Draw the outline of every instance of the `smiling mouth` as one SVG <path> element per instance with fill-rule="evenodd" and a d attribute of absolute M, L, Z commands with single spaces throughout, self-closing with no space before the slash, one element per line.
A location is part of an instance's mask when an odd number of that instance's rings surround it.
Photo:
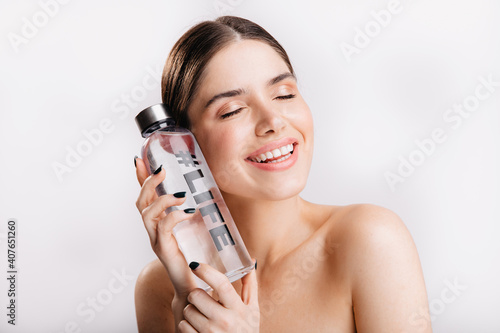
<path fill-rule="evenodd" d="M 278 163 L 290 158 L 294 151 L 296 143 L 292 144 L 288 144 L 270 151 L 253 156 L 248 157 L 247 159 L 253 162 L 260 163 Z"/>

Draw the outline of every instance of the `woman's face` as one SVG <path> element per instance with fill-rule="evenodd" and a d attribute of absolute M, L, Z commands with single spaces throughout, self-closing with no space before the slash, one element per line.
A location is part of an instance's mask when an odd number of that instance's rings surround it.
<path fill-rule="evenodd" d="M 310 110 L 297 89 L 296 80 L 278 53 L 265 43 L 253 40 L 243 40 L 232 43 L 217 53 L 209 62 L 195 97 L 188 110 L 192 131 L 196 137 L 213 174 L 222 192 L 234 195 L 258 199 L 277 200 L 284 199 L 298 194 L 305 186 L 311 163 L 313 147 L 313 124 Z"/>

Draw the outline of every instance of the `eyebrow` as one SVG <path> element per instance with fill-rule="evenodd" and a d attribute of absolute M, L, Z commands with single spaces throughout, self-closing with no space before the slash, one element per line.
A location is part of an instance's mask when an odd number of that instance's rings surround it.
<path fill-rule="evenodd" d="M 225 98 L 237 96 L 244 94 L 246 92 L 244 89 L 240 88 L 238 89 L 234 89 L 229 91 L 223 92 L 213 96 L 206 104 L 204 108 L 206 109 L 207 108 L 216 101 L 220 99 Z M 289 78 L 293 78 L 294 82 L 296 79 L 295 75 L 289 72 L 285 72 L 271 79 L 267 82 L 267 86 L 272 86 L 284 80 Z"/>
<path fill-rule="evenodd" d="M 289 78 L 293 78 L 294 81 L 296 81 L 296 79 L 295 75 L 289 72 L 285 72 L 269 80 L 267 85 L 270 86 L 274 85 L 284 80 Z"/>

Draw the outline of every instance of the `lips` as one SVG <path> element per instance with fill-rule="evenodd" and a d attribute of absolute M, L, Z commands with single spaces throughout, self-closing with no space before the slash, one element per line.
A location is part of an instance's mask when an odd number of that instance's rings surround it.
<path fill-rule="evenodd" d="M 250 160 L 254 162 L 265 163 L 275 163 L 280 162 L 289 158 L 293 152 L 293 144 L 290 144 L 283 146 L 261 154 L 249 157 Z"/>
<path fill-rule="evenodd" d="M 293 154 L 295 147 L 298 143 L 296 139 L 292 138 L 283 138 L 283 139 L 276 141 L 270 143 L 262 147 L 248 156 L 247 160 L 254 162 L 261 163 L 278 163 L 287 160 Z"/>

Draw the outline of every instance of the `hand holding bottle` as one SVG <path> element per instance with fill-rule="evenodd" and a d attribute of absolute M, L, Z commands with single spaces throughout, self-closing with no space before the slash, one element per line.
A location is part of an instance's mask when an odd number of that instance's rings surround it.
<path fill-rule="evenodd" d="M 154 188 L 160 199 L 158 204 L 153 204 L 150 212 L 146 210 L 146 220 L 156 218 L 155 224 L 144 222 L 152 239 L 152 245 L 156 246 L 154 224 L 163 230 L 168 225 L 166 233 L 170 238 L 174 237 L 180 251 L 188 263 L 194 261 L 207 264 L 227 276 L 230 282 L 236 281 L 252 270 L 254 265 L 233 220 L 231 215 L 194 135 L 188 129 L 177 126 L 171 109 L 167 105 L 160 103 L 142 110 L 135 119 L 141 134 L 145 139 L 141 151 L 141 164 L 138 171 L 147 185 L 140 209 L 144 209 L 153 202 L 154 195 L 150 190 Z M 190 281 L 194 279 L 199 287 L 207 291 L 213 288 L 192 273 Z M 166 209 L 165 214 L 175 213 L 171 220 L 167 217 L 164 224 L 161 209 Z M 195 209 L 195 213 L 188 217 L 177 210 L 189 212 Z M 186 198 L 182 201 L 173 198 L 179 197 L 181 192 Z M 154 173 L 160 173 L 156 176 L 146 177 Z M 170 194 L 168 198 L 160 198 L 166 194 Z M 161 165 L 165 169 L 160 172 Z M 142 169 L 147 172 L 142 174 Z"/>
<path fill-rule="evenodd" d="M 155 189 L 165 178 L 165 170 L 161 169 L 157 174 L 148 175 L 146 167 L 142 159 L 136 157 L 136 172 L 137 178 L 142 188 L 136 203 L 137 208 L 141 214 L 146 229 L 150 238 L 151 245 L 153 250 L 166 269 L 175 289 L 175 293 L 180 296 L 185 296 L 192 290 L 198 286 L 191 272 L 173 234 L 173 229 L 176 224 L 189 218 L 190 214 L 180 210 L 173 211 L 167 215 L 165 211 L 168 207 L 177 206 L 183 204 L 186 199 L 179 194 L 168 194 L 158 197 Z"/>
<path fill-rule="evenodd" d="M 169 207 L 181 205 L 185 200 L 181 193 L 163 195 L 159 197 L 154 189 L 165 179 L 165 171 L 161 168 L 149 176 L 144 162 L 140 158 L 135 158 L 137 178 L 142 188 L 136 204 L 148 233 L 153 250 L 166 269 L 174 288 L 174 298 L 172 302 L 172 310 L 175 321 L 176 332 L 191 332 L 195 330 L 199 332 L 216 328 L 222 332 L 233 332 L 240 328 L 247 332 L 259 332 L 260 315 L 258 303 L 258 288 L 255 269 L 241 279 L 242 284 L 241 297 L 237 293 L 225 275 L 208 265 L 194 262 L 188 266 L 182 253 L 179 249 L 173 233 L 173 229 L 175 225 L 189 218 L 191 214 L 180 210 L 175 210 L 166 215 L 165 210 Z M 218 301 L 205 291 L 198 288 L 191 272 L 207 283 L 220 296 Z"/>

